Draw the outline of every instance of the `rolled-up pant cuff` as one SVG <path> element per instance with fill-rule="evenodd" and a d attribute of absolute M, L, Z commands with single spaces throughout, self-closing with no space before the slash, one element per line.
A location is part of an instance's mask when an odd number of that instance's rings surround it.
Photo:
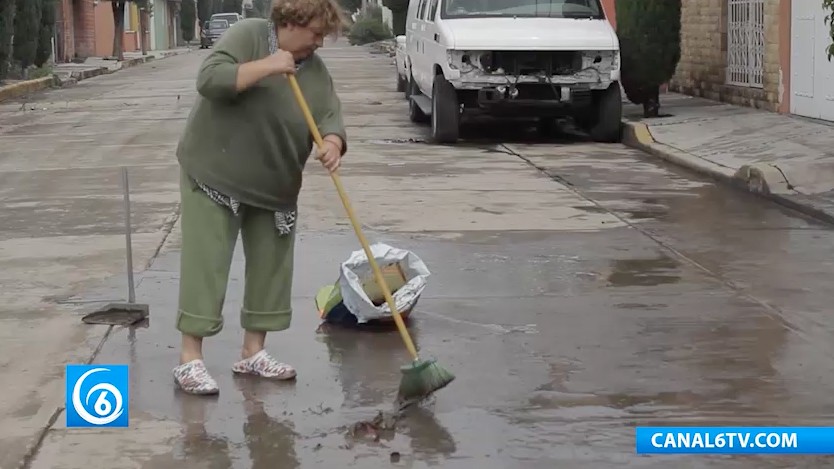
<path fill-rule="evenodd" d="M 291 323 L 292 313 L 291 309 L 276 311 L 269 311 L 265 312 L 248 310 L 243 308 L 240 315 L 241 326 L 244 330 L 251 331 L 263 331 L 267 332 L 282 331 L 288 329 Z"/>
<path fill-rule="evenodd" d="M 207 337 L 214 336 L 222 330 L 223 324 L 223 317 L 208 317 L 196 315 L 179 309 L 177 315 L 176 326 L 179 331 L 187 335 L 198 337 Z"/>

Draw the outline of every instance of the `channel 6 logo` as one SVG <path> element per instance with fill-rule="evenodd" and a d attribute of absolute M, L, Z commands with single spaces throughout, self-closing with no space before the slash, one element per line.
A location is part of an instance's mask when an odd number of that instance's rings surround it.
<path fill-rule="evenodd" d="M 129 395 L 128 365 L 66 365 L 66 395 L 65 399 L 66 417 L 66 427 L 128 427 L 129 417 L 128 407 Z"/>

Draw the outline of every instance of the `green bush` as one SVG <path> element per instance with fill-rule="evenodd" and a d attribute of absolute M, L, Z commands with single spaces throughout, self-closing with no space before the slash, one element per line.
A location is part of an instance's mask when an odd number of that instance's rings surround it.
<path fill-rule="evenodd" d="M 356 21 L 351 27 L 348 36 L 349 42 L 354 45 L 361 45 L 392 38 L 393 36 L 392 32 L 386 24 L 382 22 L 382 12 L 381 8 L 375 6 L 368 9 L 363 16 L 358 17 Z"/>
<path fill-rule="evenodd" d="M 670 80 L 675 72 L 680 56 L 681 0 L 628 0 L 617 2 L 616 13 L 617 33 L 619 37 L 621 53 L 622 84 L 628 98 L 632 103 L 644 105 L 644 117 L 655 117 L 659 115 L 659 87 Z"/>

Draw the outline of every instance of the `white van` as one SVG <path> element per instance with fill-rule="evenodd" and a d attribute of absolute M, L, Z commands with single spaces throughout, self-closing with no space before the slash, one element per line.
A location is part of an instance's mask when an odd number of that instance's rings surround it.
<path fill-rule="evenodd" d="M 570 117 L 597 142 L 619 142 L 622 110 L 620 79 L 619 39 L 605 16 L 600 0 L 411 0 L 406 18 L 406 43 L 408 79 L 409 112 L 412 122 L 431 122 L 432 139 L 439 143 L 457 142 L 461 116 L 474 111 L 501 117 L 520 116 L 538 118 L 543 129 L 549 128 L 558 117 Z"/>

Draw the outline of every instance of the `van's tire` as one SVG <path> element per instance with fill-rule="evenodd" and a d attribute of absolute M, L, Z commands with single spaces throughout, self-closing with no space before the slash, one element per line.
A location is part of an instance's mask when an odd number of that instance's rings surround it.
<path fill-rule="evenodd" d="M 443 75 L 436 75 L 433 82 L 432 95 L 431 134 L 433 139 L 436 143 L 449 144 L 457 142 L 459 138 L 460 116 L 460 106 L 457 93 L 453 86 L 447 81 Z"/>
<path fill-rule="evenodd" d="M 597 99 L 594 99 L 595 108 L 590 117 L 591 117 L 587 131 L 593 141 L 601 143 L 619 143 L 621 139 L 622 101 L 621 92 L 619 83 L 615 82 L 607 89 L 597 94 Z"/>
<path fill-rule="evenodd" d="M 409 105 L 409 117 L 412 122 L 422 124 L 428 122 L 429 118 L 413 100 L 410 96 L 418 96 L 423 93 L 421 92 L 412 78 L 408 83 L 408 93 L 409 97 L 408 101 Z"/>

